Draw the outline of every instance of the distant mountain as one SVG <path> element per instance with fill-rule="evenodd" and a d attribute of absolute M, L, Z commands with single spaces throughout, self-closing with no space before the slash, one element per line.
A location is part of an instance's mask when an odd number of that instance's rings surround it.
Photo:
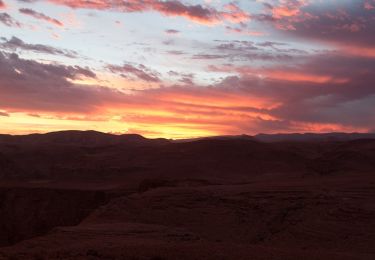
<path fill-rule="evenodd" d="M 12 144 L 35 145 L 44 145 L 48 144 L 63 145 L 99 146 L 126 144 L 127 145 L 156 145 L 172 143 L 186 143 L 195 142 L 203 140 L 213 140 L 228 141 L 241 140 L 270 143 L 275 142 L 311 142 L 348 141 L 368 139 L 375 139 L 375 133 L 326 133 L 322 134 L 308 133 L 278 134 L 259 134 L 254 136 L 244 135 L 230 135 L 195 138 L 188 139 L 170 140 L 161 138 L 155 139 L 149 139 L 137 134 L 131 134 L 117 135 L 93 131 L 79 131 L 72 130 L 68 131 L 51 132 L 44 134 L 14 135 L 0 135 L 0 144 Z"/>
<path fill-rule="evenodd" d="M 375 156 L 375 139 L 369 139 L 373 135 L 359 134 L 326 134 L 260 135 L 253 137 L 245 135 L 239 136 L 223 136 L 177 141 L 172 141 L 164 139 L 148 139 L 138 135 L 114 135 L 91 131 L 66 131 L 44 134 L 36 134 L 21 136 L 0 135 L 0 179 L 53 180 L 94 180 L 122 178 L 126 176 L 148 175 L 157 177 L 164 176 L 176 178 L 195 178 L 210 177 L 235 179 L 239 176 L 252 177 L 270 174 L 302 176 L 338 174 L 344 172 L 373 172 L 375 168 L 374 160 Z"/>
<path fill-rule="evenodd" d="M 115 135 L 111 134 L 103 133 L 95 131 L 72 131 L 66 131 L 54 132 L 43 134 L 35 134 L 14 136 L 12 135 L 0 135 L 0 143 L 17 144 L 17 143 L 28 144 L 39 144 L 37 145 L 46 144 L 72 145 L 95 146 L 100 146 L 122 144 L 136 145 L 153 144 L 159 144 L 168 143 L 169 141 L 165 139 L 147 139 L 140 135 L 134 134 Z"/>
<path fill-rule="evenodd" d="M 255 140 L 254 137 L 244 134 L 242 135 L 226 135 L 220 136 L 202 137 L 197 138 L 181 139 L 173 140 L 174 143 L 182 143 L 193 142 L 203 140 Z"/>
<path fill-rule="evenodd" d="M 292 134 L 259 134 L 254 137 L 254 139 L 262 142 L 284 142 L 288 141 L 299 142 L 310 142 L 331 141 L 348 141 L 364 139 L 375 139 L 375 133 L 324 133 L 320 134 L 310 133 L 294 133 Z"/>
<path fill-rule="evenodd" d="M 335 142 L 340 141 L 347 141 L 369 139 L 375 139 L 375 133 L 336 133 L 323 133 L 322 134 L 316 133 L 303 133 L 281 134 L 259 134 L 254 136 L 246 135 L 228 135 L 207 137 L 186 139 L 173 140 L 173 142 L 178 143 L 194 142 L 201 140 L 251 140 L 261 142 L 268 142 L 266 143 L 275 142 L 318 142 L 331 141 Z"/>

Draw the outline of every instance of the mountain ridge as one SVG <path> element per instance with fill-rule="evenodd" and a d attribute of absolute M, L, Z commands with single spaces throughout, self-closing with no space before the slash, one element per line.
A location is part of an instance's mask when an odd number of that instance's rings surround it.
<path fill-rule="evenodd" d="M 107 133 L 91 130 L 82 131 L 78 130 L 66 130 L 64 131 L 60 131 L 44 133 L 34 133 L 23 135 L 0 134 L 0 143 L 7 143 L 21 142 L 32 143 L 66 143 L 90 145 L 102 145 L 125 144 L 166 143 L 170 142 L 177 143 L 193 142 L 201 140 L 234 140 L 238 139 L 243 140 L 250 140 L 269 143 L 276 142 L 308 142 L 329 141 L 333 142 L 348 141 L 370 139 L 375 139 L 375 133 L 359 133 L 355 132 L 351 133 L 338 132 L 320 133 L 288 133 L 266 134 L 262 133 L 254 135 L 249 135 L 245 134 L 239 135 L 223 135 L 202 137 L 182 139 L 150 138 L 145 137 L 139 134 L 118 134 Z"/>

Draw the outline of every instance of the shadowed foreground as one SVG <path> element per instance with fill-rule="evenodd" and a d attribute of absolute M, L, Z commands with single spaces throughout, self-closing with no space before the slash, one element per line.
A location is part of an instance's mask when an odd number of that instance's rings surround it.
<path fill-rule="evenodd" d="M 16 137 L 0 135 L 0 259 L 288 259 L 375 259 L 375 139 L 318 137 L 307 140 L 278 140 L 261 140 L 247 136 L 214 138 L 176 142 L 161 139 L 149 140 L 136 135 L 114 136 L 93 132 L 63 132 L 44 135 Z"/>

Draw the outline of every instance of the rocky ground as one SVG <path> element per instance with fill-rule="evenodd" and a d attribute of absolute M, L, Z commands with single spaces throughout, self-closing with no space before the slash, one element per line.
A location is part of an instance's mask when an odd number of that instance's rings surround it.
<path fill-rule="evenodd" d="M 264 143 L 247 138 L 199 140 L 177 143 L 160 140 L 149 142 L 138 138 L 142 142 L 105 139 L 94 135 L 96 142 L 84 141 L 75 136 L 71 144 L 65 132 L 63 142 L 55 140 L 33 142 L 12 140 L 0 141 L 0 259 L 218 259 L 375 259 L 375 140 L 293 142 Z"/>

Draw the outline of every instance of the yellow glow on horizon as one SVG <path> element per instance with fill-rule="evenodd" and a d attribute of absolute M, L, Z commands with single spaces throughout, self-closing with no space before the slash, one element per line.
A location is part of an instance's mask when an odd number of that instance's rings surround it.
<path fill-rule="evenodd" d="M 190 121 L 182 122 L 177 120 L 173 121 L 166 120 L 160 123 L 150 121 L 142 122 L 133 121 L 125 122 L 116 116 L 105 119 L 92 120 L 81 118 L 69 119 L 69 117 L 63 118 L 57 118 L 45 116 L 38 117 L 29 115 L 24 113 L 13 113 L 8 117 L 0 116 L 0 134 L 6 134 L 19 135 L 35 133 L 43 133 L 68 130 L 94 130 L 106 133 L 121 134 L 139 134 L 148 138 L 156 138 L 179 139 L 224 135 L 230 135 L 241 134 L 234 131 L 230 124 L 226 125 L 214 124 Z M 367 132 L 369 129 L 362 129 L 347 127 L 337 124 L 321 124 L 294 122 L 294 130 L 289 132 Z M 257 134 L 255 133 L 241 133 L 244 134 Z"/>
<path fill-rule="evenodd" d="M 175 124 L 171 123 L 159 124 L 149 124 L 127 123 L 117 120 L 118 118 L 101 121 L 78 120 L 41 117 L 32 116 L 22 113 L 13 113 L 8 117 L 0 116 L 0 134 L 6 134 L 19 135 L 35 133 L 43 133 L 68 130 L 94 130 L 107 133 L 114 133 L 119 134 L 134 133 L 142 135 L 149 138 L 166 138 L 171 139 L 199 137 L 208 136 L 217 134 L 217 132 L 213 130 L 198 129 L 203 126 L 191 124 Z"/>

